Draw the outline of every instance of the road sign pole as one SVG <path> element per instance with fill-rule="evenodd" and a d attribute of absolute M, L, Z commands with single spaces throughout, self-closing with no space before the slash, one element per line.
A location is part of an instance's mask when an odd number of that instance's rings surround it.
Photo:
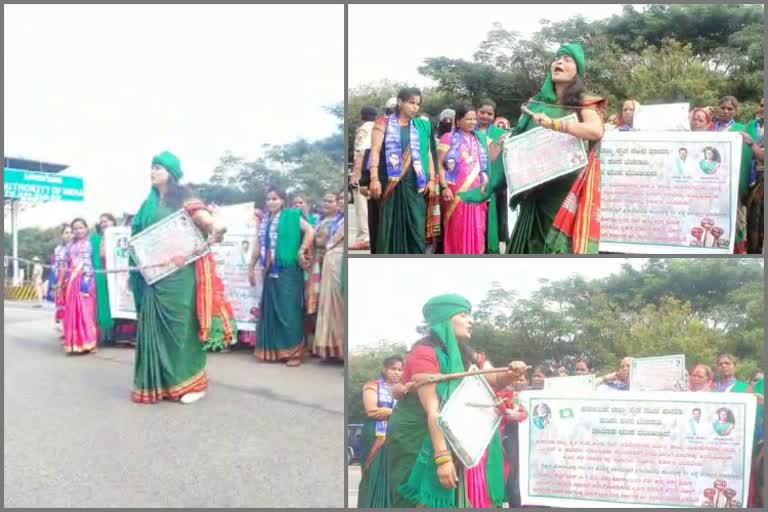
<path fill-rule="evenodd" d="M 19 273 L 18 252 L 18 215 L 19 201 L 14 199 L 11 202 L 11 218 L 12 240 L 12 254 L 14 258 L 13 263 L 13 278 L 12 282 L 14 286 L 18 286 Z"/>

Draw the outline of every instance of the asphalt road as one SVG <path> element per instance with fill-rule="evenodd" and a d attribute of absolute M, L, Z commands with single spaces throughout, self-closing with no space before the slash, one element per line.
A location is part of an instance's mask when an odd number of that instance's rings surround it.
<path fill-rule="evenodd" d="M 361 478 L 361 466 L 357 464 L 355 465 L 351 465 L 347 467 L 348 475 L 348 508 L 357 508 L 358 489 Z"/>
<path fill-rule="evenodd" d="M 140 405 L 130 402 L 134 353 L 133 349 L 107 348 L 86 356 L 65 356 L 52 329 L 52 312 L 5 302 L 4 353 L 4 507 L 344 507 L 344 464 L 343 367 L 313 362 L 297 368 L 258 363 L 248 351 L 209 355 L 210 390 L 204 399 L 192 405 L 166 402 L 155 405 Z"/>

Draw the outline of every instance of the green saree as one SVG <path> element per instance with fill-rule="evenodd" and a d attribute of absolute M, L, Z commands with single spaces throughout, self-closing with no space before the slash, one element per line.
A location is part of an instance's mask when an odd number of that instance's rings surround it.
<path fill-rule="evenodd" d="M 138 319 L 137 342 L 135 363 L 133 401 L 140 403 L 154 403 L 164 399 L 178 400 L 187 393 L 207 390 L 206 356 L 198 339 L 199 327 L 196 304 L 196 277 L 194 264 L 189 264 L 153 285 L 148 285 L 140 275 L 132 275 L 133 288 L 137 303 Z M 156 223 L 176 211 L 160 202 L 154 209 L 154 214 L 133 225 L 136 233 Z"/>
<path fill-rule="evenodd" d="M 103 234 L 96 232 L 91 237 L 93 267 L 96 272 L 95 274 L 97 309 L 97 322 L 99 329 L 99 342 L 103 344 L 115 342 L 114 331 L 114 322 L 111 316 L 111 311 L 108 290 L 107 275 L 99 271 L 104 270 L 102 255 Z"/>
<path fill-rule="evenodd" d="M 254 352 L 257 358 L 264 361 L 285 361 L 302 357 L 305 348 L 304 337 L 304 272 L 298 264 L 298 252 L 302 241 L 301 224 L 301 211 L 293 209 L 285 209 L 279 214 L 276 256 L 279 272 L 274 274 L 271 263 L 266 265 L 262 295 L 261 318 L 258 325 L 257 346 Z"/>
<path fill-rule="evenodd" d="M 380 155 L 379 175 L 383 194 L 380 204 L 381 211 L 376 248 L 378 254 L 425 254 L 427 205 L 425 196 L 418 188 L 416 175 L 411 164 L 404 177 L 397 182 L 390 182 L 387 173 L 384 148 L 382 144 Z M 421 161 L 426 174 L 430 175 L 430 153 L 431 127 L 428 122 L 415 118 L 414 123 L 418 131 L 421 147 Z M 410 126 L 400 127 L 400 141 L 403 153 L 410 147 Z M 386 132 L 386 128 L 380 128 L 387 118 L 377 121 L 376 127 Z M 391 195 L 384 199 L 385 191 L 392 186 Z"/>
<path fill-rule="evenodd" d="M 503 153 L 500 153 L 495 161 L 491 162 L 489 176 L 497 176 L 496 181 L 500 181 L 501 185 L 497 187 L 494 194 L 490 198 L 488 210 L 487 238 L 488 242 L 488 253 L 493 254 L 499 254 L 499 242 L 507 243 L 509 238 L 508 233 L 508 208 L 507 191 L 503 158 Z M 487 139 L 494 143 L 498 143 L 508 132 L 492 124 L 488 129 L 486 135 Z"/>

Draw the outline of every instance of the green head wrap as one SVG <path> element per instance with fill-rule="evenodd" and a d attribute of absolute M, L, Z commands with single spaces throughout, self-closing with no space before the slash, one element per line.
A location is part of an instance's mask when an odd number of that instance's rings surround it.
<path fill-rule="evenodd" d="M 586 64 L 584 51 L 582 45 L 573 43 L 563 45 L 556 51 L 556 58 L 564 55 L 568 55 L 575 61 L 577 68 L 577 75 L 583 78 L 585 74 L 585 68 Z M 542 87 L 534 100 L 542 103 L 553 104 L 557 104 L 557 96 L 552 78 L 552 74 L 550 70 Z M 530 119 L 529 115 L 523 114 L 518 121 L 516 129 L 519 133 L 524 130 Z M 536 113 L 547 112 L 548 106 L 535 103 L 530 103 L 527 108 Z"/>
<path fill-rule="evenodd" d="M 152 165 L 159 165 L 166 169 L 177 182 L 183 177 L 180 160 L 172 153 L 168 151 L 164 151 L 152 158 Z"/>
<path fill-rule="evenodd" d="M 425 319 L 433 332 L 446 348 L 447 357 L 445 361 L 440 360 L 442 373 L 455 373 L 464 371 L 464 366 L 456 337 L 450 320 L 458 314 L 471 312 L 471 305 L 467 299 L 462 296 L 454 294 L 446 294 L 431 298 L 424 306 L 422 311 Z M 459 382 L 458 380 L 448 382 L 441 394 L 446 394 L 445 398 L 449 397 Z"/>

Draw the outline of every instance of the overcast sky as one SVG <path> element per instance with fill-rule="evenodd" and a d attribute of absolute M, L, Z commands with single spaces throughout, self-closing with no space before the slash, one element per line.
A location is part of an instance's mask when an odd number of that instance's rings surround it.
<path fill-rule="evenodd" d="M 167 148 L 179 156 L 188 181 L 205 181 L 226 149 L 251 159 L 257 157 L 262 143 L 284 144 L 299 138 L 317 139 L 333 134 L 337 121 L 322 108 L 343 101 L 344 88 L 343 5 L 300 6 L 234 5 L 28 5 L 4 5 L 4 155 L 19 156 L 71 165 L 65 173 L 85 178 L 86 204 L 57 203 L 36 208 L 21 215 L 21 225 L 50 224 L 82 214 L 91 219 L 104 210 L 118 214 L 137 209 L 148 191 L 151 156 Z"/>
<path fill-rule="evenodd" d="M 604 277 L 617 272 L 625 262 L 629 262 L 636 268 L 640 268 L 646 260 L 641 258 L 545 258 L 414 258 L 406 259 L 350 258 L 348 263 L 349 345 L 350 351 L 377 344 L 382 340 L 401 342 L 409 345 L 417 340 L 416 328 L 422 321 L 422 307 L 429 298 L 444 293 L 457 293 L 463 295 L 475 306 L 483 299 L 494 281 L 524 297 L 541 286 L 540 279 L 560 280 L 572 275 L 580 275 L 588 279 Z"/>
<path fill-rule="evenodd" d="M 622 13 L 622 4 L 576 4 L 510 5 L 349 5 L 349 85 L 353 88 L 365 83 L 375 82 L 385 78 L 418 86 L 429 85 L 429 81 L 418 73 L 417 68 L 422 65 L 425 58 L 442 56 L 470 60 L 492 27 L 493 22 L 500 22 L 505 29 L 516 31 L 524 37 L 529 37 L 540 28 L 540 19 L 559 21 L 581 14 L 588 19 L 599 19 Z M 409 35 L 407 30 L 376 30 L 387 23 L 398 25 L 404 22 L 412 24 L 415 34 L 424 35 L 415 39 Z M 585 51 L 589 59 L 589 48 Z"/>

